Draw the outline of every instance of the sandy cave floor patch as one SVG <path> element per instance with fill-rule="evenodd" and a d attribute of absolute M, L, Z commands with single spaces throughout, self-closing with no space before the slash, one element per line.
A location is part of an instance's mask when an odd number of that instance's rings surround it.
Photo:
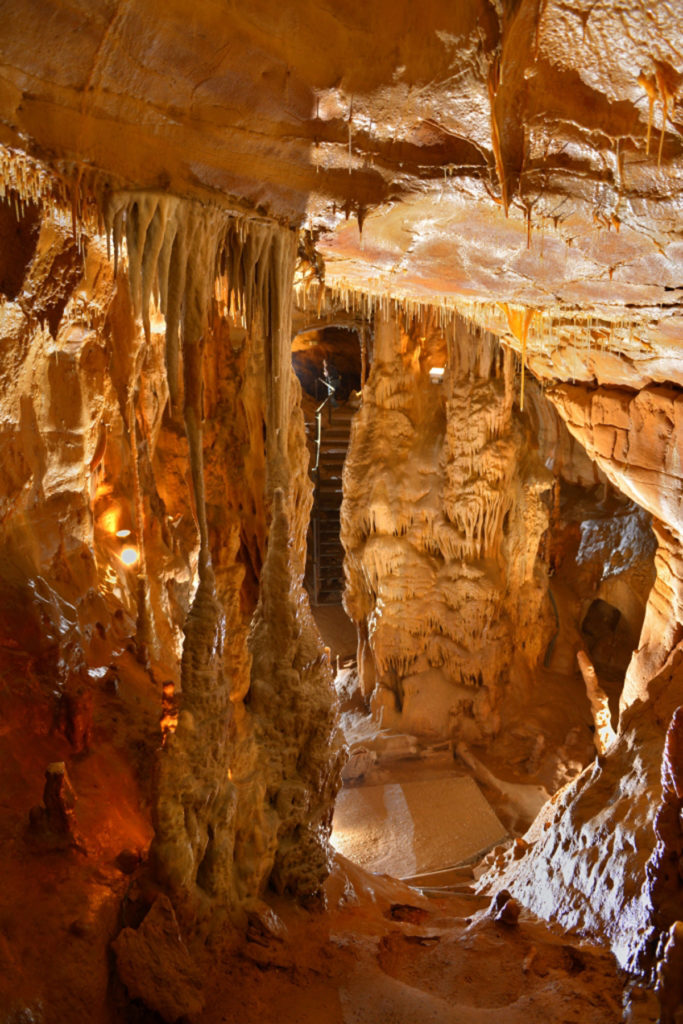
<path fill-rule="evenodd" d="M 335 848 L 367 870 L 403 878 L 447 868 L 472 858 L 505 839 L 508 834 L 471 777 L 446 776 L 380 785 L 346 787 L 340 792 L 335 809 L 332 841 Z"/>

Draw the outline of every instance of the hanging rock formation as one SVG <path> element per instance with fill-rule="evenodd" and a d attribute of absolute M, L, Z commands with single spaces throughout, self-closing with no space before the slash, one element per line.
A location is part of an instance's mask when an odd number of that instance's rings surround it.
<path fill-rule="evenodd" d="M 335 747 L 330 671 L 302 589 L 304 540 L 311 500 L 306 448 L 296 389 L 290 389 L 290 302 L 296 240 L 292 232 L 260 222 L 251 223 L 161 195 L 114 192 L 105 199 L 106 240 L 82 224 L 77 240 L 47 206 L 16 190 L 2 207 L 28 245 L 24 280 L 6 285 L 15 299 L 4 308 L 10 332 L 5 350 L 4 525 L 5 630 L 15 630 L 17 601 L 28 608 L 18 636 L 60 681 L 65 708 L 81 681 L 88 702 L 108 643 L 132 639 L 137 656 L 149 666 L 161 716 L 160 676 L 176 701 L 166 720 L 154 779 L 152 864 L 159 880 L 176 894 L 200 891 L 225 904 L 256 896 L 266 884 L 280 849 L 282 886 L 310 896 L 325 878 L 331 805 L 341 765 Z M 284 686 L 285 704 L 263 700 L 274 669 L 261 664 L 273 645 L 255 629 L 250 651 L 246 637 L 262 585 L 269 588 L 271 606 L 292 601 L 292 613 L 279 628 L 279 649 L 294 644 Z M 305 694 L 296 716 L 296 749 L 277 724 L 299 678 Z M 281 788 L 298 763 L 302 781 L 288 805 Z M 278 496 L 278 529 L 266 535 L 274 491 Z M 258 702 L 248 707 L 252 653 Z M 39 288 L 44 312 L 25 305 Z M 86 648 L 83 666 L 71 654 L 77 642 Z M 134 561 L 125 565 L 126 544 Z"/>
<path fill-rule="evenodd" d="M 598 1023 L 620 1018 L 620 984 L 610 958 L 635 971 L 645 951 L 654 967 L 664 1021 L 680 1018 L 681 931 L 666 888 L 675 875 L 670 721 L 683 699 L 683 525 L 681 521 L 683 26 L 681 3 L 595 0 L 445 0 L 168 5 L 21 0 L 3 6 L 0 51 L 0 841 L 0 1016 L 49 1024 L 185 1014 L 210 1023 L 238 1004 L 247 1024 L 275 1015 L 356 1019 L 552 1019 L 565 992 L 575 1018 Z M 506 890 L 507 924 L 477 917 L 478 895 L 461 900 L 469 922 L 457 940 L 422 907 L 405 909 L 406 894 L 337 860 L 330 877 L 329 823 L 344 756 L 329 665 L 302 584 L 311 491 L 299 394 L 289 367 L 294 299 L 305 327 L 354 326 L 362 339 L 362 388 L 345 475 L 346 608 L 358 626 L 361 685 L 383 724 L 454 744 L 509 789 L 530 780 L 555 792 L 525 838 L 490 857 L 481 907 Z M 604 691 L 605 742 L 597 760 L 575 654 L 586 648 Z M 540 939 L 531 912 L 603 945 L 605 954 L 585 956 L 570 937 Z M 479 954 L 496 951 L 496 978 L 482 985 Z M 46 765 L 59 765 L 56 787 L 39 807 Z M 110 944 L 118 932 L 119 978 L 111 976 Z M 452 1005 L 452 991 L 472 994 L 465 1008 Z"/>

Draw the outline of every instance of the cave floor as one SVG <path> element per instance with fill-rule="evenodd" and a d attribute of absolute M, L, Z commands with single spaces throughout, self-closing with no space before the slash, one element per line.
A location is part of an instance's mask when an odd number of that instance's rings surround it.
<path fill-rule="evenodd" d="M 385 876 L 371 876 L 339 856 L 326 887 L 326 908 L 304 909 L 276 899 L 269 900 L 286 932 L 277 936 L 260 933 L 240 945 L 217 950 L 219 969 L 211 973 L 202 1024 L 314 1024 L 481 1024 L 497 1022 L 508 1024 L 607 1024 L 621 1020 L 625 978 L 608 952 L 582 942 L 578 937 L 556 933 L 524 912 L 515 927 L 496 922 L 488 909 L 489 902 L 464 885 L 460 892 L 427 899 L 422 893 Z"/>
<path fill-rule="evenodd" d="M 495 922 L 487 898 L 476 894 L 469 870 L 449 879 L 449 887 L 429 894 L 385 876 L 371 875 L 337 855 L 322 902 L 305 908 L 270 892 L 247 933 L 226 923 L 209 937 L 183 929 L 192 958 L 202 972 L 204 1009 L 186 1019 L 189 1024 L 375 1024 L 482 1024 L 488 1022 L 612 1024 L 620 1019 L 625 978 L 607 951 L 555 931 L 523 911 L 517 926 Z M 44 1024 L 158 1024 L 160 1018 L 112 987 L 110 942 L 121 926 L 139 868 L 120 868 L 116 857 L 124 848 L 139 856 L 149 843 L 149 825 L 139 779 L 147 777 L 159 706 L 146 676 L 128 652 L 118 658 L 119 688 L 115 695 L 103 687 L 94 710 L 95 745 L 90 754 L 74 757 L 53 721 L 21 719 L 27 704 L 18 705 L 19 686 L 36 688 L 34 711 L 40 707 L 38 678 L 30 658 L 14 647 L 0 650 L 2 721 L 22 725 L 1 734 L 4 810 L 0 865 L 4 882 L 0 896 L 0 1020 L 32 1019 Z M 69 761 L 69 772 L 78 796 L 76 818 L 84 849 L 42 851 L 26 843 L 28 809 L 39 802 L 45 763 L 60 758 Z M 467 774 L 446 746 L 428 758 L 396 757 L 380 768 L 395 779 L 414 779 L 416 764 L 435 779 L 446 769 L 462 780 Z M 258 920 L 269 920 L 269 907 L 279 918 L 278 928 L 258 927 Z M 132 730 L 133 708 L 144 725 Z"/>

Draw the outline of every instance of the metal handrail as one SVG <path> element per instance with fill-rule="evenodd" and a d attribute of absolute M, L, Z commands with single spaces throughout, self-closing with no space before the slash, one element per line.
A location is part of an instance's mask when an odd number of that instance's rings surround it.
<path fill-rule="evenodd" d="M 319 466 L 322 436 L 322 412 L 325 407 L 331 400 L 335 394 L 336 388 L 325 379 L 321 377 L 317 379 L 329 390 L 327 396 L 315 410 L 316 422 L 316 459 L 314 469 L 316 476 L 316 483 Z"/>
<path fill-rule="evenodd" d="M 315 443 L 316 451 L 315 464 L 312 471 L 314 483 L 314 504 L 311 517 L 312 565 L 313 601 L 316 606 L 319 602 L 321 585 L 320 564 L 321 557 L 320 522 L 318 508 L 320 476 L 320 465 L 322 449 L 322 424 L 324 409 L 328 407 L 329 423 L 333 422 L 331 411 L 333 407 L 332 402 L 336 393 L 336 387 L 323 378 L 319 378 L 320 382 L 327 388 L 328 394 L 315 410 L 316 426 L 316 436 Z"/>

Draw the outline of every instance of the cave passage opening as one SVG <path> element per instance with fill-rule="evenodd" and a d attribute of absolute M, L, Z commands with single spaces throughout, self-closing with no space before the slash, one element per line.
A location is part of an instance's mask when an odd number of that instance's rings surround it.
<path fill-rule="evenodd" d="M 608 699 L 614 729 L 624 677 L 639 635 L 653 573 L 654 543 L 647 515 L 614 489 L 568 432 L 537 380 L 527 379 L 526 412 L 519 408 L 519 364 L 495 339 L 476 335 L 447 341 L 442 330 L 433 339 L 424 324 L 402 335 L 399 360 L 374 373 L 358 430 L 348 482 L 343 469 L 347 459 L 351 420 L 361 406 L 359 387 L 366 354 L 359 343 L 363 327 L 318 327 L 298 333 L 292 345 L 292 365 L 301 384 L 316 497 L 336 494 L 332 515 L 337 567 L 333 585 L 319 595 L 310 556 L 321 550 L 314 504 L 309 539 L 307 583 L 314 615 L 335 667 L 342 727 L 351 751 L 335 813 L 333 844 L 364 866 L 428 884 L 445 884 L 473 858 L 508 835 L 523 834 L 546 799 L 595 758 L 594 724 L 576 652 L 588 652 Z M 451 620 L 460 618 L 455 642 L 466 636 L 468 609 L 483 599 L 472 579 L 499 590 L 508 618 L 519 617 L 508 643 L 539 662 L 532 685 L 517 661 L 510 660 L 505 695 L 479 713 L 497 722 L 491 735 L 453 728 L 453 713 L 439 735 L 427 715 L 455 693 L 432 649 L 454 631 L 440 622 L 441 584 L 438 570 L 423 608 L 410 586 L 411 573 L 449 560 L 434 523 L 459 524 L 476 513 L 478 495 L 502 460 L 515 462 L 517 476 L 505 470 L 483 499 L 484 515 L 493 522 L 500 503 L 500 535 L 488 552 L 473 548 L 468 595 L 462 609 L 448 608 Z M 348 488 L 364 491 L 346 511 L 350 521 L 364 515 L 368 525 L 362 553 L 352 551 L 351 560 L 368 578 L 380 571 L 371 588 L 377 608 L 359 624 L 350 622 L 341 603 L 345 580 L 338 510 Z M 425 636 L 418 661 L 389 657 L 383 669 L 377 629 L 370 651 L 369 632 L 386 612 L 388 594 L 405 622 L 425 614 L 435 637 Z M 386 494 L 399 495 L 408 480 L 420 478 L 423 507 L 428 490 L 443 504 L 451 473 L 450 511 L 421 512 L 408 492 L 403 508 L 390 509 Z M 490 667 L 475 654 L 459 713 L 472 714 Z M 334 455 L 321 466 L 314 414 L 322 405 Z M 413 426 L 408 446 L 396 429 L 398 409 Z M 527 577 L 495 566 L 501 561 L 528 564 Z M 340 441 L 340 420 L 346 416 L 347 434 Z M 371 354 L 379 358 L 375 324 Z M 526 598 L 530 611 L 526 619 L 518 607 Z M 511 605 L 511 592 L 517 587 L 517 612 Z M 445 847 L 443 821 L 451 822 Z M 419 539 L 413 524 L 423 516 Z"/>
<path fill-rule="evenodd" d="M 313 491 L 313 501 L 307 538 L 306 585 L 314 614 L 324 637 L 335 631 L 341 635 L 328 641 L 335 657 L 353 653 L 339 648 L 347 645 L 351 625 L 342 607 L 344 584 L 344 552 L 340 537 L 340 520 L 343 495 L 343 471 L 349 446 L 353 416 L 359 407 L 363 359 L 360 331 L 352 325 L 334 325 L 305 329 L 294 336 L 292 347 L 292 366 L 302 388 L 302 401 Z"/>
<path fill-rule="evenodd" d="M 637 645 L 639 632 L 634 634 L 633 629 L 618 607 L 600 598 L 595 598 L 591 603 L 583 619 L 581 626 L 581 633 L 585 640 L 586 647 L 602 686 L 608 697 L 612 726 L 616 729 L 619 716 L 619 702 L 623 688 L 624 680 L 633 652 Z"/>

